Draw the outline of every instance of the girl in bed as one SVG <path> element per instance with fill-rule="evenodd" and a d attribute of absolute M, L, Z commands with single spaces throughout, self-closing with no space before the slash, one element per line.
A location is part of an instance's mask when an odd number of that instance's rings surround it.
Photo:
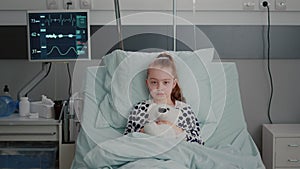
<path fill-rule="evenodd" d="M 134 105 L 132 110 L 129 115 L 127 125 L 124 133 L 125 135 L 132 132 L 143 132 L 147 133 L 149 129 L 149 123 L 154 121 L 150 118 L 151 114 L 150 113 L 152 107 L 158 107 L 152 105 L 161 105 L 167 109 L 162 109 L 162 113 L 164 113 L 164 110 L 171 110 L 169 109 L 177 110 L 178 114 L 176 114 L 177 117 L 175 121 L 168 120 L 168 118 L 156 118 L 154 122 L 156 126 L 168 126 L 168 128 L 173 130 L 176 135 L 184 133 L 186 141 L 191 142 L 196 142 L 200 144 L 204 144 L 203 140 L 201 139 L 199 123 L 190 105 L 186 104 L 183 95 L 179 86 L 176 68 L 172 56 L 166 53 L 162 53 L 154 59 L 154 61 L 148 66 L 146 84 L 149 90 L 152 99 L 142 101 Z M 171 111 L 168 113 L 172 113 L 175 111 Z"/>

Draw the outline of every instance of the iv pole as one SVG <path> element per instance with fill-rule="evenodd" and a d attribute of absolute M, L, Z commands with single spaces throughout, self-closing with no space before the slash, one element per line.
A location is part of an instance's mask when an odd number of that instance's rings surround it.
<path fill-rule="evenodd" d="M 124 49 L 122 34 L 121 24 L 120 11 L 119 4 L 119 0 L 114 0 L 115 12 L 116 19 L 118 31 L 120 44 L 119 45 L 121 46 L 119 46 L 123 51 Z"/>
<path fill-rule="evenodd" d="M 115 12 L 116 19 L 118 31 L 120 44 L 120 47 L 123 51 L 124 49 L 124 48 L 122 36 L 121 22 L 120 11 L 119 4 L 119 0 L 114 0 Z M 177 33 L 176 28 L 176 24 L 177 8 L 177 1 L 175 0 L 173 0 L 173 50 L 176 51 L 176 31 Z"/>
<path fill-rule="evenodd" d="M 177 9 L 177 6 L 176 8 L 177 4 L 177 1 L 175 0 L 173 0 L 173 50 L 176 51 L 176 45 L 177 47 L 176 42 L 176 32 L 177 34 L 176 27 L 177 22 L 176 24 Z"/>

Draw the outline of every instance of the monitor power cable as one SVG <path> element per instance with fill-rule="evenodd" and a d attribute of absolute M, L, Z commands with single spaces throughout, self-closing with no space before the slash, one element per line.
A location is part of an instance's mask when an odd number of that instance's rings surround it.
<path fill-rule="evenodd" d="M 49 67 L 47 72 L 45 76 L 43 77 L 46 78 L 48 76 L 51 70 L 52 64 L 51 62 L 45 64 L 49 64 Z"/>
<path fill-rule="evenodd" d="M 71 76 L 69 63 L 66 63 L 67 67 L 69 82 L 68 90 L 69 100 L 71 98 L 72 94 L 72 76 Z"/>
<path fill-rule="evenodd" d="M 267 1 L 263 1 L 262 4 L 263 6 L 267 8 L 267 66 L 268 72 L 270 83 L 270 95 L 268 105 L 268 119 L 271 124 L 273 123 L 271 116 L 271 108 L 273 96 L 274 89 L 273 84 L 273 79 L 271 70 L 270 59 L 270 12 L 269 3 Z"/>
<path fill-rule="evenodd" d="M 70 1 L 66 3 L 66 7 L 67 5 L 66 9 L 69 10 L 71 5 L 72 5 L 72 1 Z"/>

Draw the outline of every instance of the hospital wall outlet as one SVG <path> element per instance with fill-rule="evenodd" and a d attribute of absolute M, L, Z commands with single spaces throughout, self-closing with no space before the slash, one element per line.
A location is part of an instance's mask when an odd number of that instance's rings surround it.
<path fill-rule="evenodd" d="M 83 9 L 91 9 L 92 7 L 92 1 L 90 0 L 79 0 L 80 8 Z"/>
<path fill-rule="evenodd" d="M 259 0 L 259 9 L 262 11 L 267 11 L 267 5 L 271 11 L 272 10 L 274 9 L 275 0 Z"/>
<path fill-rule="evenodd" d="M 261 11 L 265 11 L 269 10 L 267 8 L 268 5 L 270 11 L 283 11 L 287 10 L 287 0 L 243 0 L 242 3 L 243 10 L 256 11 L 256 10 Z"/>
<path fill-rule="evenodd" d="M 58 0 L 46 0 L 46 3 L 47 9 L 58 9 Z"/>
<path fill-rule="evenodd" d="M 279 10 L 282 11 L 286 10 L 286 0 L 275 0 L 275 10 Z"/>
<path fill-rule="evenodd" d="M 92 9 L 93 4 L 93 0 L 46 0 L 46 5 L 47 9 Z"/>
<path fill-rule="evenodd" d="M 246 10 L 254 10 L 256 5 L 256 1 L 254 0 L 244 0 L 243 3 L 243 9 Z"/>
<path fill-rule="evenodd" d="M 77 1 L 73 0 L 63 0 L 63 8 L 66 9 L 75 9 L 75 4 L 76 6 L 75 2 Z"/>

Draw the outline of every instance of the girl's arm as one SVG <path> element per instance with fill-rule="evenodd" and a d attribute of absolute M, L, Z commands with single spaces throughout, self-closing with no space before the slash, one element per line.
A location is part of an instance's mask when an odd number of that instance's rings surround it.
<path fill-rule="evenodd" d="M 134 128 L 133 130 L 132 126 L 133 125 L 131 120 L 129 120 L 131 117 L 132 119 L 132 110 L 129 115 L 127 123 L 124 133 L 124 135 L 128 135 L 126 134 L 133 132 Z"/>
<path fill-rule="evenodd" d="M 204 144 L 204 142 L 201 136 L 200 125 L 198 120 L 195 114 L 191 108 L 190 106 L 185 106 L 181 108 L 182 114 L 179 118 L 178 125 L 178 127 L 182 128 L 185 132 L 186 134 L 186 138 L 188 142 L 196 142 L 200 144 Z"/>
<path fill-rule="evenodd" d="M 204 145 L 204 142 L 201 136 L 200 126 L 198 121 L 197 118 L 195 118 L 193 128 L 190 129 L 186 131 L 187 135 L 186 134 L 187 141 L 192 142 L 196 142 L 200 144 Z"/>
<path fill-rule="evenodd" d="M 134 112 L 136 112 L 139 108 L 139 104 L 141 103 L 137 103 L 136 106 L 135 104 L 129 114 L 126 127 L 124 133 L 125 136 L 126 134 L 134 132 L 135 128 L 135 125 L 133 124 L 133 120 L 132 120 L 135 115 L 134 116 Z"/>
<path fill-rule="evenodd" d="M 129 114 L 128 121 L 127 119 L 127 124 L 125 129 L 124 134 L 125 135 L 129 133 L 136 132 L 141 132 L 144 124 L 142 124 L 140 120 L 141 116 L 139 114 L 143 112 L 145 112 L 145 110 L 143 110 L 142 111 L 141 106 L 146 104 L 145 101 L 142 101 L 133 106 L 133 108 Z"/>

